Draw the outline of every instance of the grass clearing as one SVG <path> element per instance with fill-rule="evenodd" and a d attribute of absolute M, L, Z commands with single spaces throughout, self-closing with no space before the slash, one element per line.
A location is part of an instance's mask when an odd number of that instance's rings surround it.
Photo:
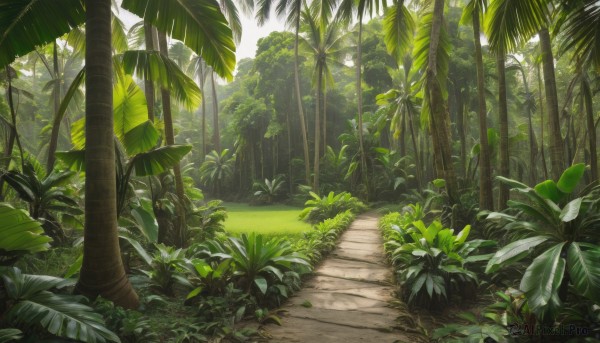
<path fill-rule="evenodd" d="M 246 204 L 238 203 L 224 203 L 228 213 L 228 217 L 224 224 L 226 232 L 238 235 L 244 233 L 254 232 L 271 236 L 296 236 L 310 229 L 310 225 L 297 218 L 302 209 L 284 205 L 250 206 Z"/>

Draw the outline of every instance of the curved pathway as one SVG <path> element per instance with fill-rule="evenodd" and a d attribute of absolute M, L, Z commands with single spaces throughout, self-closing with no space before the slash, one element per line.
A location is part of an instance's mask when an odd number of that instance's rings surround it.
<path fill-rule="evenodd" d="M 269 342 L 294 342 L 317 343 L 342 342 L 346 343 L 359 342 L 371 342 L 384 343 L 417 341 L 416 337 L 398 329 L 399 310 L 390 307 L 390 303 L 394 301 L 392 278 L 392 270 L 386 263 L 383 251 L 381 234 L 377 227 L 378 217 L 373 213 L 367 213 L 358 217 L 341 237 L 338 246 L 316 270 L 313 277 L 304 285 L 303 289 L 294 295 L 283 308 L 282 326 L 268 325 L 265 329 L 271 338 Z"/>

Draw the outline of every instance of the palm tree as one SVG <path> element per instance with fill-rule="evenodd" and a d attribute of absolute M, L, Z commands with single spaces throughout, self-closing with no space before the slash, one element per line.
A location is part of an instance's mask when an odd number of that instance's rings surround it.
<path fill-rule="evenodd" d="M 333 77 L 330 70 L 330 64 L 339 61 L 343 54 L 342 46 L 345 36 L 341 32 L 342 26 L 338 19 L 329 24 L 318 16 L 323 15 L 319 10 L 319 6 L 312 6 L 310 9 L 306 7 L 302 14 L 303 29 L 306 33 L 306 37 L 303 37 L 301 43 L 312 55 L 314 62 L 313 81 L 316 89 L 315 94 L 315 128 L 314 165 L 314 176 L 313 189 L 319 191 L 319 186 L 321 147 L 321 120 L 320 116 L 321 110 L 321 94 L 326 93 L 327 85 L 333 84 Z M 323 113 L 325 119 L 326 117 L 326 102 L 323 105 Z M 324 144 L 326 144 L 325 139 L 324 135 Z"/>
<path fill-rule="evenodd" d="M 85 206 L 84 257 L 76 290 L 82 294 L 94 297 L 100 295 L 126 308 L 137 308 L 139 304 L 138 297 L 128 280 L 121 260 L 117 228 L 116 183 L 112 99 L 113 95 L 112 78 L 111 21 L 111 0 L 86 0 L 86 31 L 94 34 L 86 34 L 86 132 L 95 132 L 87 137 L 85 160 L 86 165 Z"/>
<path fill-rule="evenodd" d="M 350 21 L 355 11 L 357 15 L 358 36 L 357 45 L 356 70 L 356 86 L 357 96 L 358 118 L 359 152 L 361 159 L 361 174 L 363 178 L 363 183 L 367 186 L 367 168 L 366 157 L 364 149 L 363 124 L 362 91 L 362 43 L 363 19 L 368 13 L 371 18 L 374 13 L 378 13 L 381 8 L 385 8 L 387 4 L 385 0 L 341 0 L 338 15 L 344 20 Z"/>
<path fill-rule="evenodd" d="M 296 98 L 303 142 L 303 147 L 305 171 L 305 178 L 306 184 L 310 184 L 310 163 L 308 142 L 307 129 L 302 102 L 302 97 L 300 88 L 299 63 L 299 41 L 300 23 L 303 0 L 259 0 L 257 13 L 256 15 L 259 25 L 262 25 L 269 17 L 273 4 L 277 1 L 276 9 L 277 15 L 282 17 L 287 14 L 287 25 L 294 28 L 295 34 L 294 54 L 295 58 L 294 69 Z M 332 8 L 335 0 L 331 0 Z"/>
<path fill-rule="evenodd" d="M 548 112 L 548 121 L 550 140 L 549 148 L 552 168 L 551 173 L 554 179 L 559 179 L 565 167 L 565 160 L 563 142 L 560 126 L 556 80 L 554 70 L 554 61 L 548 28 L 550 21 L 550 6 L 553 0 L 530 0 L 526 1 L 516 0 L 496 0 L 491 3 L 486 19 L 486 32 L 491 50 L 498 52 L 500 48 L 505 53 L 513 52 L 517 47 L 526 42 L 537 33 L 539 37 L 543 69 L 546 100 Z"/>
<path fill-rule="evenodd" d="M 479 156 L 479 203 L 481 209 L 493 210 L 492 173 L 490 151 L 487 134 L 487 109 L 485 95 L 485 88 L 484 73 L 480 35 L 481 35 L 481 15 L 487 6 L 487 0 L 471 0 L 465 9 L 466 14 L 471 16 L 474 36 L 475 50 L 475 56 L 477 72 L 478 111 L 479 123 L 480 152 Z"/>
<path fill-rule="evenodd" d="M 227 148 L 220 152 L 213 150 L 206 156 L 204 161 L 200 168 L 200 175 L 201 179 L 204 184 L 213 186 L 213 190 L 216 196 L 220 196 L 222 184 L 225 180 L 232 176 L 233 172 L 233 166 L 235 162 L 235 154 L 229 157 L 229 151 Z"/>

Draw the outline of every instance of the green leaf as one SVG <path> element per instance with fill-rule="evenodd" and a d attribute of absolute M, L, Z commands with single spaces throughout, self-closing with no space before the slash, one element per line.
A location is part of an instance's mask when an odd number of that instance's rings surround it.
<path fill-rule="evenodd" d="M 395 2 L 392 6 L 388 7 L 385 12 L 383 22 L 384 41 L 387 48 L 388 53 L 394 57 L 398 63 L 401 61 L 406 52 L 410 47 L 413 37 L 416 25 L 412 15 L 403 2 Z"/>
<path fill-rule="evenodd" d="M 79 273 L 80 270 L 82 266 L 83 258 L 83 254 L 80 254 L 76 260 L 72 265 L 70 265 L 67 271 L 64 276 L 64 278 L 69 278 L 78 273 Z"/>
<path fill-rule="evenodd" d="M 50 247 L 51 238 L 45 235 L 40 223 L 30 217 L 25 211 L 14 208 L 8 204 L 0 203 L 0 257 L 7 252 L 23 252 L 34 253 L 48 250 Z"/>
<path fill-rule="evenodd" d="M 568 194 L 572 193 L 579 183 L 584 173 L 585 169 L 585 163 L 580 163 L 571 166 L 564 171 L 559 180 L 557 184 L 558 189 L 564 193 Z"/>
<path fill-rule="evenodd" d="M 186 300 L 188 300 L 192 298 L 197 296 L 198 295 L 202 292 L 204 288 L 202 287 L 198 287 L 196 288 L 187 294 L 189 295 L 186 296 Z"/>
<path fill-rule="evenodd" d="M 122 235 L 118 237 L 126 241 L 135 249 L 138 254 L 144 261 L 148 266 L 152 266 L 152 258 L 136 239 L 135 241 L 135 239 Z"/>
<path fill-rule="evenodd" d="M 13 341 L 19 341 L 23 336 L 23 334 L 21 330 L 10 328 L 6 328 L 8 329 L 0 329 L 0 343 L 7 343 Z"/>
<path fill-rule="evenodd" d="M 136 175 L 140 176 L 157 175 L 164 172 L 180 162 L 183 157 L 191 151 L 192 147 L 188 145 L 172 145 L 170 146 L 166 146 L 152 150 L 148 152 L 139 154 L 132 159 L 130 163 L 133 163 Z"/>
<path fill-rule="evenodd" d="M 146 237 L 150 243 L 156 243 L 158 239 L 158 224 L 155 218 L 153 213 L 151 213 L 142 206 L 132 207 L 131 213 L 133 217 L 139 225 L 142 230 L 142 232 Z"/>
<path fill-rule="evenodd" d="M 565 271 L 565 259 L 561 257 L 561 252 L 565 244 L 564 242 L 558 244 L 547 250 L 542 254 L 535 258 L 524 274 L 520 284 L 520 289 L 525 293 L 528 300 L 528 304 L 532 311 L 537 314 L 541 318 L 554 317 L 556 310 L 560 307 L 561 303 L 558 293 Z"/>
<path fill-rule="evenodd" d="M 436 179 L 432 181 L 432 184 L 437 188 L 444 188 L 446 184 L 445 180 L 443 179 Z"/>
<path fill-rule="evenodd" d="M 254 279 L 254 282 L 258 287 L 262 294 L 266 294 L 266 292 L 268 287 L 267 280 L 264 278 L 262 277 L 258 277 Z"/>
<path fill-rule="evenodd" d="M 573 200 L 566 205 L 562 210 L 559 216 L 560 219 L 564 222 L 569 222 L 577 218 L 578 217 L 581 206 L 583 199 L 584 198 L 578 198 L 574 200 Z"/>
<path fill-rule="evenodd" d="M 146 79 L 158 84 L 163 88 L 168 89 L 176 100 L 184 105 L 190 111 L 196 110 L 202 101 L 202 94 L 199 87 L 191 77 L 184 73 L 174 61 L 156 51 L 138 50 L 126 51 L 122 56 L 123 70 L 129 74 L 135 74 L 140 78 L 146 80 Z"/>
<path fill-rule="evenodd" d="M 56 157 L 64 163 L 65 163 L 68 169 L 75 171 L 85 171 L 85 150 L 71 150 L 73 151 L 61 152 L 56 152 Z"/>
<path fill-rule="evenodd" d="M 543 198 L 548 199 L 556 203 L 557 203 L 564 197 L 564 193 L 559 190 L 555 182 L 551 180 L 546 180 L 536 185 L 534 188 Z"/>
<path fill-rule="evenodd" d="M 129 156 L 133 156 L 139 153 L 145 152 L 155 147 L 160 136 L 159 132 L 154 126 L 152 122 L 149 120 L 135 127 L 126 133 L 122 142 Z"/>
<path fill-rule="evenodd" d="M 548 237 L 540 236 L 536 236 L 516 241 L 509 244 L 498 251 L 496 253 L 490 260 L 487 265 L 485 272 L 488 274 L 496 271 L 503 266 L 511 264 L 520 260 L 529 254 L 529 250 L 548 240 Z"/>
<path fill-rule="evenodd" d="M 463 244 L 466 240 L 467 239 L 471 229 L 471 225 L 467 225 L 459 232 L 455 239 L 455 243 L 458 244 Z"/>
<path fill-rule="evenodd" d="M 133 129 L 145 123 L 148 117 L 146 99 L 144 93 L 139 86 L 138 87 L 131 76 L 127 76 L 122 78 L 117 78 L 118 81 L 113 88 L 113 103 L 114 125 L 114 130 L 115 134 L 121 142 L 125 142 L 125 135 Z"/>
<path fill-rule="evenodd" d="M 569 247 L 567 257 L 568 270 L 571 282 L 576 290 L 582 295 L 596 303 L 600 303 L 600 249 L 597 245 L 573 242 Z"/>
<path fill-rule="evenodd" d="M 123 0 L 122 7 L 143 18 L 171 37 L 181 41 L 204 59 L 208 65 L 212 66 L 217 74 L 231 81 L 235 67 L 235 47 L 232 32 L 221 10 L 218 2 L 214 0 Z"/>
<path fill-rule="evenodd" d="M 39 46 L 43 46 L 57 39 L 85 22 L 85 9 L 83 0 L 20 0 L 18 1 L 0 1 L 0 69 L 13 62 L 16 57 L 22 56 L 34 50 Z"/>

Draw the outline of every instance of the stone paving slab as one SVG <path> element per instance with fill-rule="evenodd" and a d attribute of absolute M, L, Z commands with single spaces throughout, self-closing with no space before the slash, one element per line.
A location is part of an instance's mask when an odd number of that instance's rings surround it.
<path fill-rule="evenodd" d="M 358 217 L 350 227 L 341 237 L 337 248 L 317 269 L 313 278 L 283 307 L 282 326 L 269 325 L 265 328 L 272 342 L 334 343 L 373 342 L 381 343 L 404 342 L 415 342 L 408 333 L 394 329 L 399 312 L 388 305 L 393 301 L 392 271 L 385 263 L 380 233 L 377 227 L 377 217 L 372 214 L 365 214 Z"/>

